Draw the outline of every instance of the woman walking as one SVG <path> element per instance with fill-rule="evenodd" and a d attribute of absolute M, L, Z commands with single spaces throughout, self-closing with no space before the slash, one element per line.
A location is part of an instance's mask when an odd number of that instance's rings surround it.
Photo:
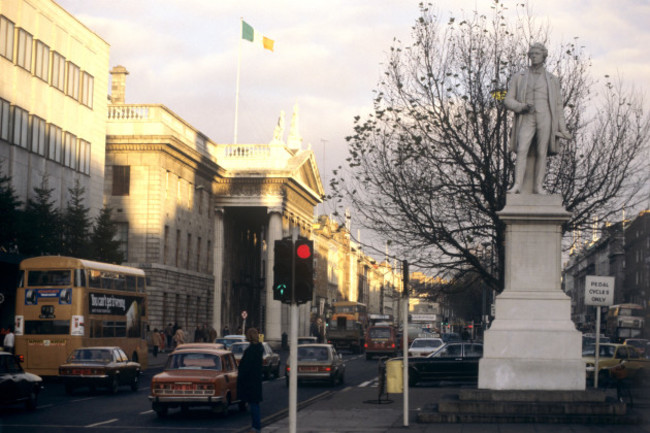
<path fill-rule="evenodd" d="M 246 332 L 246 336 L 250 344 L 245 351 L 239 364 L 237 387 L 237 394 L 239 399 L 248 403 L 250 409 L 252 426 L 251 433 L 257 433 L 261 432 L 261 417 L 259 404 L 262 400 L 262 377 L 263 347 L 259 340 L 259 334 L 256 328 L 249 328 Z"/>

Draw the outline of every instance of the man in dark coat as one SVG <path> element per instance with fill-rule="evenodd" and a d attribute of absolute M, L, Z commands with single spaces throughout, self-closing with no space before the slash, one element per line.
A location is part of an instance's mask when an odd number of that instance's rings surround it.
<path fill-rule="evenodd" d="M 263 347 L 259 340 L 259 334 L 256 328 L 249 328 L 246 333 L 246 337 L 250 344 L 244 353 L 240 361 L 238 370 L 237 395 L 239 399 L 248 403 L 251 412 L 252 432 L 260 433 L 261 429 L 261 416 L 259 403 L 263 400 L 262 395 L 262 383 Z"/>

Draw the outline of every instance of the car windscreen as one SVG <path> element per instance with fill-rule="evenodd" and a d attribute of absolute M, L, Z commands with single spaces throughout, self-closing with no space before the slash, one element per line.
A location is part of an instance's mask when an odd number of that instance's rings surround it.
<path fill-rule="evenodd" d="M 389 339 L 391 336 L 390 328 L 370 328 L 369 333 L 369 337 L 375 339 Z"/>
<path fill-rule="evenodd" d="M 299 361 L 327 361 L 329 358 L 329 352 L 326 347 L 299 347 L 297 357 Z"/>
<path fill-rule="evenodd" d="M 411 347 L 414 348 L 436 348 L 442 345 L 442 343 L 440 340 L 428 339 L 417 339 L 415 340 L 414 340 Z"/>
<path fill-rule="evenodd" d="M 599 357 L 605 357 L 610 358 L 614 357 L 615 351 L 616 351 L 615 346 L 600 346 Z M 591 345 L 585 347 L 582 352 L 582 357 L 595 357 L 595 345 Z"/>
<path fill-rule="evenodd" d="M 230 348 L 231 352 L 236 355 L 243 354 L 246 349 L 248 348 L 249 344 L 250 343 L 235 343 L 237 344 L 233 344 Z"/>
<path fill-rule="evenodd" d="M 193 352 L 186 352 L 184 353 L 175 353 L 170 356 L 165 367 L 166 370 L 173 369 L 202 370 L 222 370 L 221 361 L 219 356 L 207 353 Z"/>
<path fill-rule="evenodd" d="M 110 363 L 113 359 L 112 352 L 107 349 L 94 349 L 82 348 L 74 351 L 69 357 L 67 361 L 69 363 L 84 363 L 88 362 L 97 363 Z"/>
<path fill-rule="evenodd" d="M 445 346 L 440 349 L 436 352 L 435 352 L 430 356 L 437 358 L 451 358 L 460 357 L 462 354 L 462 348 L 461 344 L 452 344 Z"/>

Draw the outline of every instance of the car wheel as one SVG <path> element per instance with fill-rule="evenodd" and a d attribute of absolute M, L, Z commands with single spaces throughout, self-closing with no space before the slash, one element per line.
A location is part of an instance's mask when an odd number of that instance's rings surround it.
<path fill-rule="evenodd" d="M 109 390 L 111 394 L 115 394 L 118 392 L 119 386 L 119 380 L 118 376 L 114 376 L 110 384 L 110 386 Z"/>
<path fill-rule="evenodd" d="M 344 384 L 344 373 L 342 372 L 339 377 L 339 382 L 341 385 Z"/>
<path fill-rule="evenodd" d="M 268 380 L 270 377 L 270 366 L 268 369 L 264 369 L 263 374 L 263 378 L 264 380 Z"/>
<path fill-rule="evenodd" d="M 286 377 L 286 387 L 289 387 L 289 377 L 288 375 L 284 376 Z"/>
<path fill-rule="evenodd" d="M 276 379 L 280 377 L 280 363 L 278 363 L 274 372 L 274 376 Z"/>
<path fill-rule="evenodd" d="M 220 408 L 219 412 L 219 416 L 223 418 L 227 417 L 229 413 L 229 408 L 231 403 L 231 399 L 230 394 L 227 394 L 225 401 Z"/>
<path fill-rule="evenodd" d="M 154 404 L 152 408 L 156 413 L 159 418 L 163 418 L 167 416 L 168 412 L 168 407 L 158 404 Z"/>
<path fill-rule="evenodd" d="M 133 379 L 133 380 L 130 387 L 133 392 L 135 392 L 138 390 L 139 384 L 139 372 L 137 372 Z"/>
<path fill-rule="evenodd" d="M 26 402 L 26 406 L 27 410 L 33 410 L 36 408 L 37 404 L 38 392 L 36 389 L 32 389 L 29 396 L 27 401 Z"/>

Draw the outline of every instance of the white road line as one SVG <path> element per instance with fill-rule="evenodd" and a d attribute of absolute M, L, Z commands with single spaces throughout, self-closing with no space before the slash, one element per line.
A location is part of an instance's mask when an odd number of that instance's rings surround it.
<path fill-rule="evenodd" d="M 87 397 L 89 398 L 85 398 L 73 400 L 70 402 L 78 402 L 90 400 L 95 399 L 95 397 Z"/>
<path fill-rule="evenodd" d="M 152 410 L 149 410 L 145 411 L 138 413 L 141 415 L 145 415 L 154 413 L 154 411 Z"/>
<path fill-rule="evenodd" d="M 92 424 L 84 426 L 85 428 L 89 428 L 96 427 L 102 425 L 113 423 L 119 420 L 116 418 L 114 419 L 113 419 L 105 421 Z"/>
<path fill-rule="evenodd" d="M 362 383 L 357 386 L 359 387 L 365 387 L 367 386 L 375 380 L 376 379 L 373 379 Z"/>
<path fill-rule="evenodd" d="M 350 386 L 349 386 L 345 388 L 340 391 L 341 392 L 345 392 L 350 390 L 354 388 Z"/>

